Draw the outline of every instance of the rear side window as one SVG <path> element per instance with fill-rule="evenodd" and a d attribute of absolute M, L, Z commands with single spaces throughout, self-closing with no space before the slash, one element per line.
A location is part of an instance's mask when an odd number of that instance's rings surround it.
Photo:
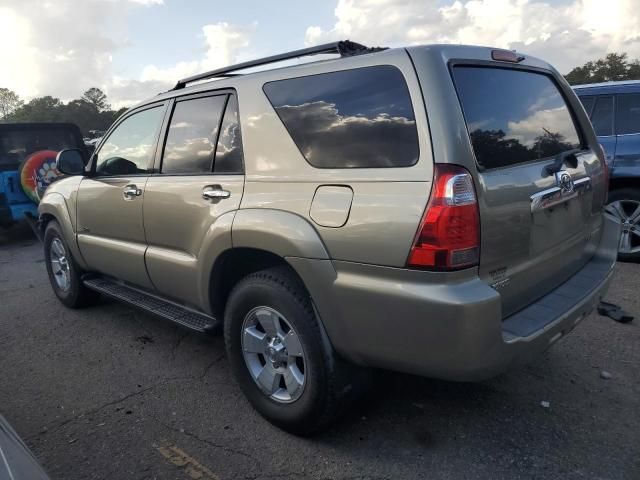
<path fill-rule="evenodd" d="M 306 159 L 312 166 L 320 168 L 353 168 L 406 167 L 416 164 L 419 154 L 418 138 L 414 113 L 407 85 L 401 72 L 394 66 L 375 66 L 270 82 L 264 85 L 264 91 L 294 141 Z"/>
<path fill-rule="evenodd" d="M 228 101 L 221 127 L 215 158 L 214 173 L 227 174 L 243 172 L 243 154 L 238 113 L 238 105 L 235 95 L 231 95 Z"/>
<path fill-rule="evenodd" d="M 170 174 L 211 173 L 217 136 L 222 113 L 227 95 L 219 95 L 178 101 L 175 105 L 171 119 L 163 155 L 162 173 Z"/>
<path fill-rule="evenodd" d="M 622 94 L 617 96 L 616 125 L 617 134 L 633 134 L 640 133 L 640 94 Z"/>
<path fill-rule="evenodd" d="M 613 134 L 613 97 L 609 96 L 599 96 L 596 100 L 592 115 L 591 116 L 591 121 L 597 136 L 608 136 Z"/>
<path fill-rule="evenodd" d="M 488 169 L 507 166 L 553 156 L 563 151 L 580 148 L 580 139 L 571 115 L 563 97 L 551 77 L 544 74 L 518 70 L 486 67 L 460 67 L 453 68 L 455 82 L 478 165 Z"/>

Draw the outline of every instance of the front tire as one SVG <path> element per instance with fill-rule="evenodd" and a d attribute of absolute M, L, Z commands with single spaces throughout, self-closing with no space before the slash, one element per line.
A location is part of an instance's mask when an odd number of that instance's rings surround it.
<path fill-rule="evenodd" d="M 239 282 L 230 294 L 225 311 L 225 340 L 229 362 L 241 389 L 255 409 L 269 421 L 282 429 L 298 435 L 309 435 L 325 427 L 338 416 L 356 395 L 357 368 L 348 364 L 338 357 L 332 348 L 316 317 L 308 294 L 298 278 L 287 267 L 277 267 L 250 274 Z"/>
<path fill-rule="evenodd" d="M 618 248 L 618 259 L 622 261 L 631 261 L 636 262 L 640 261 L 640 190 L 632 188 L 623 188 L 609 192 L 608 199 L 608 203 L 606 207 L 607 212 L 617 217 L 622 222 L 622 228 L 620 240 Z"/>
<path fill-rule="evenodd" d="M 64 305 L 71 308 L 82 308 L 96 303 L 100 297 L 98 293 L 87 288 L 82 283 L 80 277 L 80 271 L 75 263 L 58 223 L 54 219 L 47 224 L 44 236 L 44 245 L 45 261 L 50 283 L 55 294 Z"/>

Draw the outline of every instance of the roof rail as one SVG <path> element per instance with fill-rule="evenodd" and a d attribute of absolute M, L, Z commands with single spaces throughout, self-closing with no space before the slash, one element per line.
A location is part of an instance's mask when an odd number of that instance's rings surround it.
<path fill-rule="evenodd" d="M 211 78 L 229 76 L 234 76 L 232 72 L 249 68 L 283 61 L 300 57 L 321 54 L 339 54 L 344 57 L 377 52 L 388 49 L 385 47 L 367 47 L 357 43 L 346 40 L 311 47 L 249 61 L 225 67 L 199 74 L 183 79 L 179 80 L 172 90 L 184 89 L 187 84 Z"/>

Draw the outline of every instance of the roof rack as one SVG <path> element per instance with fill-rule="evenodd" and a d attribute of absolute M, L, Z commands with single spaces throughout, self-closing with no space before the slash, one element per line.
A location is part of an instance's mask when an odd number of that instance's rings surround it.
<path fill-rule="evenodd" d="M 232 72 L 249 68 L 283 61 L 300 57 L 321 54 L 339 54 L 343 57 L 346 57 L 376 52 L 386 50 L 388 47 L 367 47 L 357 43 L 346 40 L 316 46 L 245 62 L 229 66 L 203 73 L 179 80 L 172 90 L 184 89 L 187 84 L 211 78 L 234 76 Z"/>

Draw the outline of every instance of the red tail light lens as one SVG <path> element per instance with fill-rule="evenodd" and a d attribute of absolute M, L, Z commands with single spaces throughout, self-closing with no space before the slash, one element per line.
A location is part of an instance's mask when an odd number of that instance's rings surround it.
<path fill-rule="evenodd" d="M 479 260 L 479 246 L 480 232 L 478 206 L 472 177 L 467 170 L 459 166 L 444 164 L 436 164 L 432 192 L 407 262 L 408 267 L 442 270 L 453 270 L 477 265 Z"/>

